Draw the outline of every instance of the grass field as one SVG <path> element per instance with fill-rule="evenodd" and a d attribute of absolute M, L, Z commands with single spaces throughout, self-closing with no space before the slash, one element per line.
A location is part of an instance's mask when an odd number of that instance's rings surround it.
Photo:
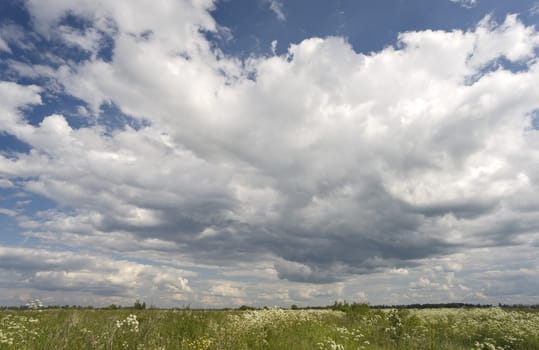
<path fill-rule="evenodd" d="M 498 308 L 472 309 L 375 310 L 360 304 L 346 312 L 331 310 L 289 310 L 277 309 L 240 311 L 150 310 L 121 309 L 117 310 L 58 309 L 12 311 L 0 311 L 0 349 L 55 349 L 191 349 L 195 350 L 216 349 L 381 349 L 539 349 L 539 313 L 528 310 L 504 310 Z"/>

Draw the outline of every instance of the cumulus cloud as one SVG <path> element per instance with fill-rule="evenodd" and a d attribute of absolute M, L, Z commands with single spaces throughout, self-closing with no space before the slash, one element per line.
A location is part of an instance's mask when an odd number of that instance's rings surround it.
<path fill-rule="evenodd" d="M 251 58 L 243 62 L 224 54 L 210 44 L 202 32 L 219 30 L 208 11 L 212 9 L 212 1 L 183 1 L 155 4 L 57 0 L 46 5 L 36 0 L 27 3 L 38 33 L 98 53 L 101 43 L 96 33 L 109 36 L 115 45 L 110 60 L 95 55 L 84 61 L 62 64 L 47 71 L 65 92 L 87 104 L 81 117 L 101 113 L 110 105 L 139 125 L 119 125 L 111 131 L 98 123 L 75 127 L 64 114 L 46 115 L 39 124 L 28 124 L 23 109 L 41 102 L 42 88 L 9 82 L 0 82 L 0 128 L 31 146 L 31 152 L 0 156 L 0 176 L 7 181 L 17 180 L 23 190 L 54 200 L 60 206 L 32 217 L 18 217 L 30 237 L 79 247 L 89 244 L 97 248 L 126 254 L 140 250 L 181 255 L 184 261 L 209 266 L 231 266 L 262 260 L 272 262 L 276 277 L 290 281 L 317 283 L 345 281 L 353 276 L 389 271 L 407 278 L 418 277 L 404 272 L 422 265 L 426 259 L 446 256 L 474 247 L 517 245 L 530 240 L 538 230 L 537 131 L 531 127 L 530 114 L 539 107 L 539 67 L 535 58 L 539 34 L 510 14 L 501 25 L 488 17 L 469 30 L 402 32 L 396 45 L 370 54 L 357 53 L 342 37 L 310 38 L 290 46 L 286 54 Z M 54 280 L 60 284 L 77 286 L 81 278 L 54 270 L 32 276 L 35 281 Z M 67 13 L 82 17 L 93 25 L 84 31 L 67 28 L 59 21 Z M 208 288 L 209 296 L 225 295 L 240 298 L 243 292 L 228 284 Z M 169 278 L 155 283 L 181 294 L 183 280 Z M 412 287 L 451 285 L 425 277 Z M 526 66 L 517 73 L 504 67 L 504 60 Z M 304 299 L 318 294 L 311 291 L 285 295 Z M 111 294 L 116 285 L 103 276 Z M 21 75 L 44 73 L 19 69 Z"/>
<path fill-rule="evenodd" d="M 24 86 L 11 82 L 2 81 L 0 84 L 0 90 L 1 94 L 0 101 L 0 127 L 3 132 L 15 133 L 19 129 L 23 129 L 25 126 L 23 122 L 23 117 L 20 112 L 20 109 L 32 104 L 41 104 L 41 98 L 39 93 L 42 89 L 34 85 Z"/>
<path fill-rule="evenodd" d="M 307 304 L 318 298 L 321 298 L 325 300 L 333 300 L 342 299 L 343 293 L 343 285 L 339 283 L 329 286 L 323 286 L 301 285 L 290 288 L 289 293 L 290 298 L 295 301 L 305 302 Z"/>
<path fill-rule="evenodd" d="M 8 281 L 0 284 L 0 289 L 19 289 L 32 290 L 34 295 L 49 295 L 48 304 L 64 304 L 62 293 L 69 292 L 84 293 L 94 304 L 103 305 L 103 300 L 111 300 L 106 298 L 116 297 L 126 305 L 138 297 L 168 298 L 172 294 L 192 292 L 185 276 L 193 276 L 195 273 L 170 267 L 154 266 L 123 260 L 115 260 L 105 255 L 49 250 L 34 248 L 17 248 L 0 246 L 0 275 L 4 276 L 1 281 Z M 18 300 L 16 295 L 6 293 L 2 293 L 1 304 L 14 304 L 25 300 Z M 58 298 L 54 299 L 54 293 L 60 294 Z"/>
<path fill-rule="evenodd" d="M 234 297 L 236 298 L 244 296 L 245 294 L 241 289 L 233 286 L 229 283 L 227 282 L 226 282 L 214 285 L 209 288 L 209 294 L 213 296 L 226 297 Z"/>

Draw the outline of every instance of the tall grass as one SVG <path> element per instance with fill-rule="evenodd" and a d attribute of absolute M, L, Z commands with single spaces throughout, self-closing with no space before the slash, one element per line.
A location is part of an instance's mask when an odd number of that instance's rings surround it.
<path fill-rule="evenodd" d="M 81 309 L 51 310 L 0 311 L 0 349 L 41 349 L 45 350 L 82 349 L 186 349 L 199 350 L 222 349 L 302 349 L 338 350 L 353 349 L 479 349 L 500 350 L 519 349 L 528 350 L 539 349 L 539 313 L 521 310 L 479 309 L 375 310 L 363 306 L 344 311 L 322 310 L 283 310 L 279 309 L 238 311 L 146 310 L 123 309 L 113 310 L 87 310 Z"/>

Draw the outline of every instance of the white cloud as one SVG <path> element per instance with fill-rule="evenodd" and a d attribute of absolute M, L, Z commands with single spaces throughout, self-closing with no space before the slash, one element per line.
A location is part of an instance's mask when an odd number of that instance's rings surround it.
<path fill-rule="evenodd" d="M 438 283 L 434 283 L 429 280 L 428 278 L 424 277 L 420 277 L 420 279 L 416 282 L 414 282 L 410 283 L 410 288 L 414 289 L 429 288 L 438 287 L 439 285 Z"/>
<path fill-rule="evenodd" d="M 232 286 L 231 283 L 225 282 L 223 283 L 211 286 L 208 291 L 210 295 L 214 296 L 223 297 L 232 297 L 237 298 L 245 296 L 245 293 L 239 288 Z"/>
<path fill-rule="evenodd" d="M 0 50 L 3 51 L 10 53 L 11 53 L 11 50 L 9 46 L 5 40 L 0 36 Z"/>
<path fill-rule="evenodd" d="M 39 93 L 42 89 L 34 85 L 27 86 L 23 86 L 12 82 L 0 81 L 0 130 L 14 134 L 18 136 L 17 131 L 27 127 L 23 124 L 20 109 L 29 105 L 36 104 L 41 104 L 41 98 Z"/>
<path fill-rule="evenodd" d="M 291 300 L 298 301 L 302 302 L 308 305 L 311 302 L 318 299 L 327 300 L 335 300 L 342 299 L 343 293 L 343 284 L 337 283 L 330 286 L 326 285 L 322 286 L 302 285 L 298 285 L 293 287 L 289 289 L 289 295 Z"/>
<path fill-rule="evenodd" d="M 311 38 L 291 46 L 285 56 L 251 57 L 245 63 L 214 50 L 200 31 L 218 29 L 208 11 L 213 6 L 211 1 L 179 1 L 172 5 L 123 2 L 54 1 L 46 5 L 38 1 L 27 2 L 42 35 L 59 35 L 67 42 L 96 52 L 100 43 L 95 33 L 107 33 L 115 42 L 111 61 L 94 58 L 48 70 L 11 63 L 12 69 L 22 74 L 52 78 L 69 94 L 89 104 L 78 112 L 98 116 L 106 103 L 143 124 L 140 128 L 125 127 L 107 131 L 100 123 L 75 129 L 62 114 L 47 115 L 39 125 L 29 125 L 24 118 L 24 106 L 40 103 L 43 88 L 0 82 L 0 128 L 32 146 L 32 152 L 0 157 L 0 175 L 29 192 L 50 198 L 61 206 L 29 217 L 17 216 L 28 237 L 79 247 L 89 246 L 130 256 L 144 250 L 153 257 L 180 256 L 183 262 L 237 271 L 236 275 L 250 281 L 249 262 L 262 260 L 275 269 L 264 278 L 310 283 L 351 282 L 356 276 L 391 271 L 391 277 L 401 281 L 409 298 L 423 296 L 423 289 L 443 293 L 459 287 L 450 277 L 469 268 L 459 260 L 439 263 L 444 281 L 418 270 L 430 257 L 445 258 L 466 249 L 534 242 L 539 212 L 537 131 L 530 128 L 529 114 L 539 107 L 539 65 L 534 61 L 539 35 L 510 14 L 501 25 L 487 18 L 470 30 L 402 32 L 397 45 L 367 55 L 356 52 L 343 38 Z M 155 274 L 150 280 L 178 300 L 198 290 L 180 274 L 127 263 L 126 280 L 117 280 L 118 271 L 93 276 L 105 287 L 138 290 L 136 276 Z M 192 297 L 217 302 L 223 297 L 248 300 L 254 292 L 223 281 Z M 58 284 L 79 286 L 94 270 L 68 273 L 59 267 L 32 275 L 35 281 L 55 280 Z M 341 294 L 321 295 L 318 286 L 279 290 L 279 301 L 321 300 Z M 68 10 L 91 21 L 95 28 L 82 32 L 56 26 L 59 18 Z M 520 73 L 488 66 L 501 58 L 527 66 Z M 362 289 L 372 298 L 381 292 Z"/>
<path fill-rule="evenodd" d="M 6 179 L 1 179 L 0 177 L 0 188 L 13 188 L 14 186 L 12 182 Z"/>
<path fill-rule="evenodd" d="M 489 16 L 482 20 L 476 30 L 476 39 L 474 51 L 469 61 L 474 66 L 480 66 L 502 56 L 511 61 L 518 61 L 534 58 L 534 49 L 539 43 L 539 39 L 533 27 L 527 27 L 518 21 L 517 15 L 513 14 L 507 16 L 503 24 L 497 25 Z"/>
<path fill-rule="evenodd" d="M 102 37 L 99 33 L 95 28 L 90 28 L 84 31 L 77 30 L 67 26 L 59 26 L 59 35 L 61 35 L 64 42 L 69 46 L 78 47 L 95 55 L 100 47 L 100 41 L 103 41 Z"/>
<path fill-rule="evenodd" d="M 71 298 L 70 294 L 84 292 L 93 301 L 104 306 L 110 298 L 116 297 L 123 301 L 123 305 L 129 305 L 138 297 L 159 299 L 163 298 L 169 304 L 168 293 L 188 293 L 192 291 L 185 276 L 194 274 L 193 272 L 167 267 L 157 267 L 124 260 L 114 260 L 106 256 L 87 253 L 80 253 L 32 248 L 17 248 L 2 246 L 0 250 L 0 275 L 10 275 L 9 283 L 0 283 L 0 289 L 27 288 L 34 296 L 44 299 L 54 293 L 59 292 L 56 298 L 48 300 L 50 304 L 63 305 L 62 295 Z M 19 301 L 16 295 L 9 293 L 2 293 L 1 304 L 15 304 Z M 102 300 L 106 300 L 104 305 Z"/>
<path fill-rule="evenodd" d="M 407 275 L 409 274 L 409 270 L 404 268 L 393 268 L 389 270 L 388 273 L 392 274 L 403 275 Z"/>
<path fill-rule="evenodd" d="M 451 2 L 460 4 L 460 6 L 467 8 L 471 8 L 477 5 L 477 0 L 450 0 Z"/>
<path fill-rule="evenodd" d="M 17 215 L 17 212 L 13 210 L 5 208 L 0 208 L 0 214 L 1 214 L 13 217 Z"/>
<path fill-rule="evenodd" d="M 283 9 L 283 4 L 281 1 L 277 0 L 267 0 L 269 4 L 270 9 L 276 16 L 278 20 L 282 21 L 286 20 L 286 16 Z"/>

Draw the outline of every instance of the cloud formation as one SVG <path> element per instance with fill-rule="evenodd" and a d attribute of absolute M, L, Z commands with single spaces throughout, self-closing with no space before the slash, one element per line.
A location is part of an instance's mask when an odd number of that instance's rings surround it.
<path fill-rule="evenodd" d="M 213 1 L 143 2 L 55 1 L 46 3 L 31 0 L 26 2 L 38 35 L 85 52 L 81 61 L 58 59 L 40 66 L 11 61 L 10 70 L 20 77 L 45 79 L 48 83 L 40 86 L 0 81 L 0 129 L 30 146 L 31 152 L 0 155 L 0 185 L 52 199 L 59 206 L 33 215 L 15 215 L 26 236 L 45 242 L 140 257 L 141 252 L 160 262 L 176 258 L 193 266 L 238 267 L 247 262 L 263 262 L 275 271 L 274 277 L 292 282 L 321 284 L 348 281 L 358 276 L 420 268 L 429 259 L 439 259 L 471 249 L 537 244 L 539 204 L 538 187 L 538 131 L 533 127 L 531 115 L 539 108 L 539 67 L 536 56 L 539 34 L 510 14 L 501 24 L 488 17 L 469 30 L 401 32 L 396 45 L 368 54 L 358 53 L 342 37 L 310 38 L 290 46 L 286 54 L 240 60 L 223 54 L 203 33 L 220 30 L 211 16 Z M 66 273 L 46 251 L 2 248 L 15 274 L 33 273 L 28 281 L 33 288 L 74 290 L 92 288 L 94 295 L 118 295 L 154 284 L 178 297 L 191 290 L 182 274 L 130 262 L 108 262 L 116 268 L 97 266 L 93 259 L 60 253 L 77 271 Z M 29 123 L 24 113 L 42 102 L 44 94 L 60 92 L 78 100 L 82 127 L 63 114 L 46 115 L 38 124 Z M 240 287 L 224 282 L 210 287 L 200 301 L 230 296 L 240 302 L 249 294 Z M 317 286 L 286 293 L 282 300 L 307 300 L 322 296 Z M 453 285 L 422 276 L 409 284 L 412 291 Z M 123 122 L 108 128 L 102 121 L 111 106 Z M 28 257 L 38 254 L 51 263 L 38 272 Z M 83 29 L 66 20 L 67 15 L 83 19 Z M 284 17 L 280 3 L 271 1 L 271 9 Z M 136 276 L 127 280 L 114 280 L 115 275 Z M 342 295 L 342 290 L 334 290 L 332 296 Z M 518 72 L 507 68 L 519 64 Z"/>
<path fill-rule="evenodd" d="M 270 10 L 275 14 L 278 20 L 283 21 L 287 19 L 283 10 L 283 4 L 281 1 L 277 0 L 268 0 Z"/>
<path fill-rule="evenodd" d="M 56 302 L 61 298 L 54 298 L 54 294 L 66 292 L 82 293 L 78 300 L 86 298 L 97 304 L 103 304 L 112 297 L 125 304 L 139 297 L 152 298 L 156 301 L 163 298 L 180 300 L 187 300 L 187 295 L 191 292 L 186 275 L 192 276 L 193 273 L 178 269 L 162 266 L 156 267 L 124 260 L 115 260 L 103 255 L 95 255 L 88 253 L 79 253 L 28 248 L 13 248 L 1 247 L 0 252 L 0 260 L 1 264 L 0 273 L 4 282 L 0 284 L 0 290 L 21 290 L 22 295 L 16 296 L 7 294 L 2 298 L 2 302 L 18 299 L 21 304 L 29 295 L 27 291 L 33 288 L 50 293 L 49 300 Z M 75 300 L 72 296 L 66 301 Z"/>
<path fill-rule="evenodd" d="M 461 4 L 459 5 L 465 8 L 471 8 L 477 5 L 477 0 L 450 0 L 451 2 Z"/>

